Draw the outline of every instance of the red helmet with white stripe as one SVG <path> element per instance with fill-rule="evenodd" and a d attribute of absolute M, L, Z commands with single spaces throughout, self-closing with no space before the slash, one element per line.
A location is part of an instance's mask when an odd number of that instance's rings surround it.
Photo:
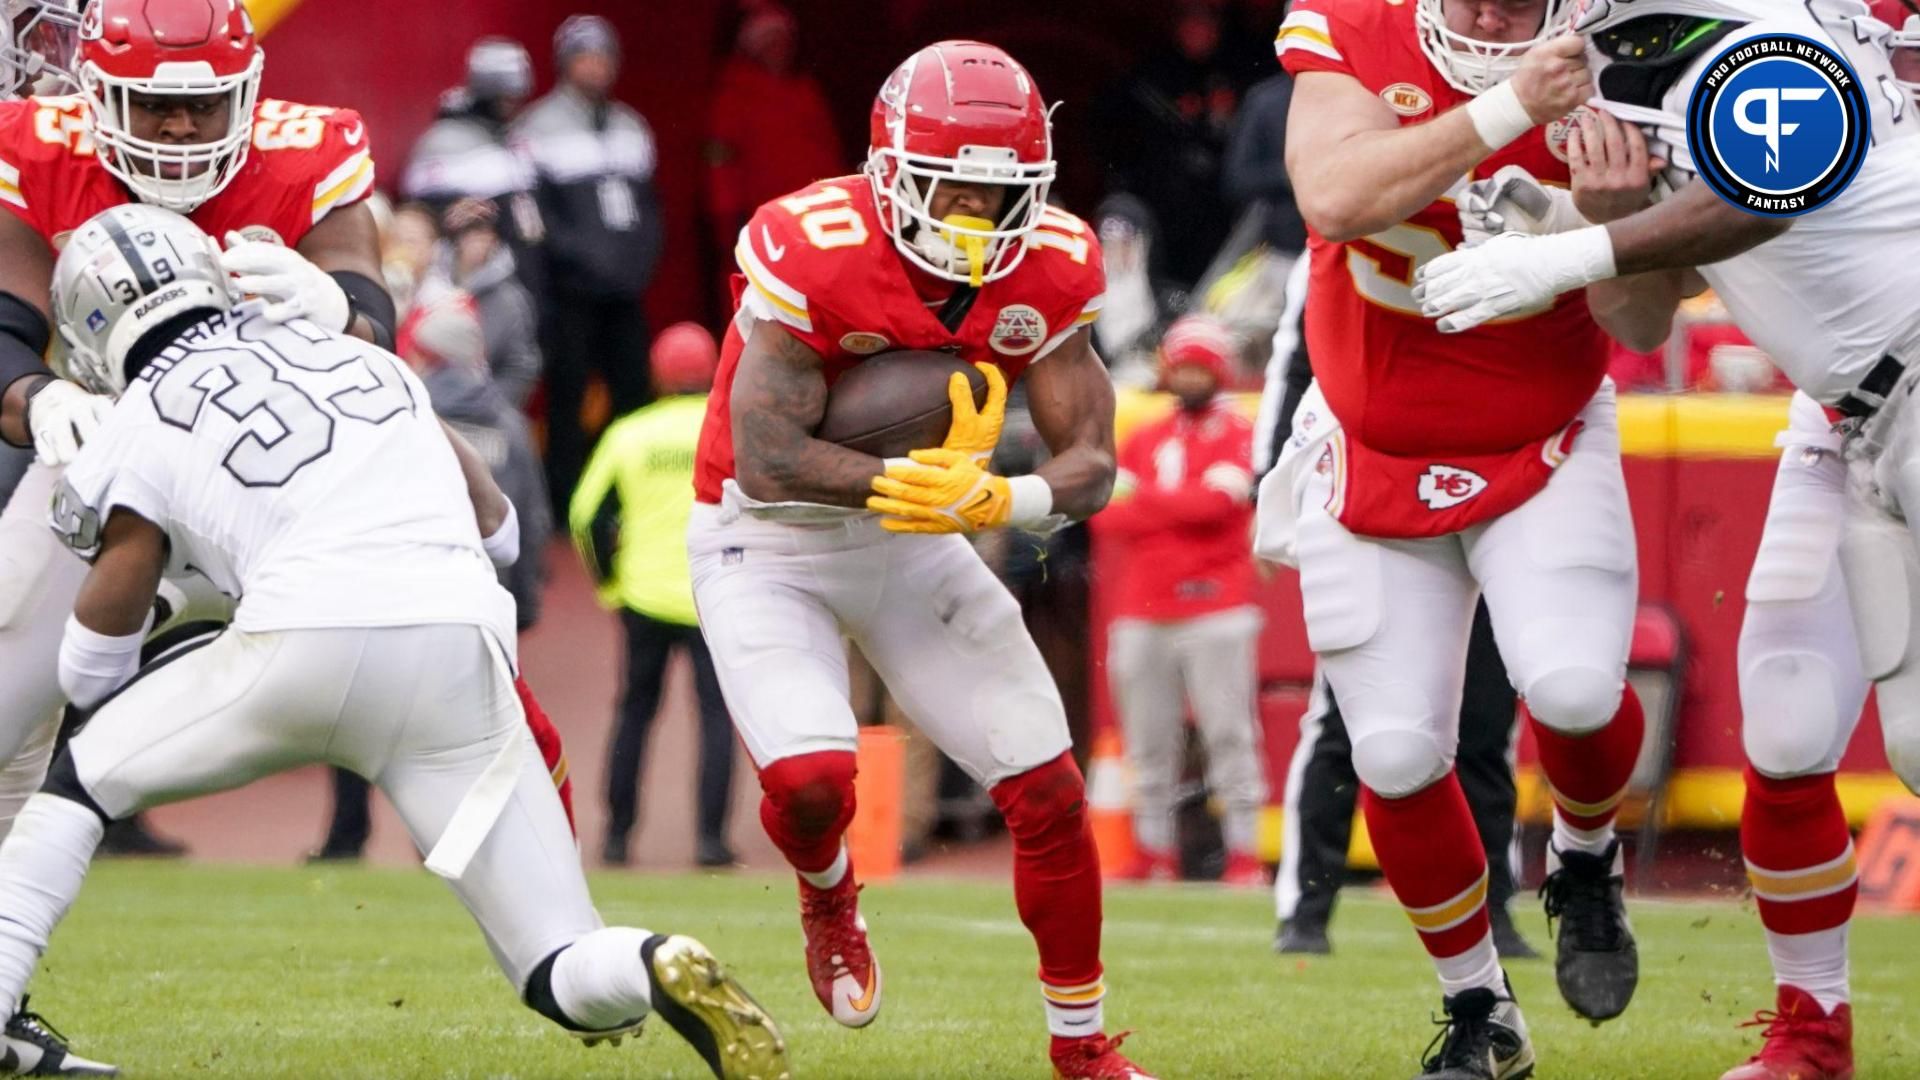
<path fill-rule="evenodd" d="M 1915 0 L 1866 0 L 1872 16 L 1894 30 L 1888 42 L 1895 81 L 1920 105 L 1920 3 Z"/>
<path fill-rule="evenodd" d="M 77 78 L 89 102 L 88 127 L 103 165 L 144 201 L 184 213 L 196 208 L 230 184 L 247 158 L 263 63 L 251 20 L 240 0 L 93 0 L 82 21 Z M 229 109 L 226 134 L 206 143 L 177 143 L 139 137 L 131 126 L 136 97 L 210 98 L 225 95 Z"/>
<path fill-rule="evenodd" d="M 881 222 L 902 255 L 913 265 L 942 278 L 977 285 L 1007 276 L 1025 256 L 1025 237 L 1038 225 L 1055 172 L 1049 110 L 1028 72 L 1001 48 L 972 41 L 945 41 L 924 48 L 903 62 L 885 82 L 874 103 L 867 168 Z M 952 217 L 936 222 L 929 209 L 942 182 L 993 184 L 1007 189 L 998 220 Z"/>

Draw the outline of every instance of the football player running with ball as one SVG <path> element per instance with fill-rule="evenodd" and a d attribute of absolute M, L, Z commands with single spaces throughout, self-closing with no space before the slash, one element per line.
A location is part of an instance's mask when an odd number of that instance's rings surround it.
<path fill-rule="evenodd" d="M 1477 599 L 1484 593 L 1500 651 L 1525 707 L 1556 806 L 1544 893 L 1548 917 L 1558 920 L 1556 973 L 1561 994 L 1577 1013 L 1597 1023 L 1624 1011 L 1637 984 L 1638 956 L 1622 902 L 1622 862 L 1612 823 L 1642 743 L 1642 709 L 1624 678 L 1637 592 L 1635 545 L 1621 468 L 1606 339 L 1588 310 L 1611 299 L 1578 293 L 1466 336 L 1444 336 L 1421 313 L 1411 290 L 1416 269 L 1462 242 L 1455 200 L 1469 181 L 1514 165 L 1565 182 L 1564 118 L 1592 93 L 1581 40 L 1566 35 L 1563 0 L 1299 0 L 1276 41 L 1281 63 L 1297 78 L 1286 158 L 1310 235 L 1312 274 L 1304 325 L 1318 378 L 1303 401 L 1277 468 L 1263 481 L 1257 547 L 1264 556 L 1298 562 L 1309 640 L 1347 714 L 1365 816 L 1384 873 L 1438 969 L 1449 1023 L 1421 1064 L 1429 1080 L 1501 1080 L 1530 1074 L 1535 1054 L 1489 933 L 1486 859 L 1453 768 L 1467 642 Z"/>
<path fill-rule="evenodd" d="M 129 204 L 107 210 L 75 231 L 56 266 L 51 300 L 76 378 L 117 403 L 66 471 L 50 512 L 54 533 L 90 565 L 59 649 L 59 680 L 69 699 L 94 713 L 53 764 L 45 788 L 28 800 L 0 852 L 0 1008 L 17 1005 L 58 923 L 77 895 L 105 824 L 146 808 L 236 787 L 290 768 L 322 762 L 355 771 L 385 791 L 432 870 L 450 882 L 524 1004 L 590 1044 L 627 1035 L 657 1012 L 726 1080 L 785 1080 L 787 1051 L 771 1019 L 696 940 L 603 924 L 592 905 L 565 814 L 524 720 L 514 684 L 515 609 L 485 555 L 462 465 L 417 378 L 391 353 L 304 318 L 273 320 L 259 298 L 235 306 L 217 245 L 184 217 L 156 207 Z M 191 563 L 239 601 L 232 624 L 214 639 L 139 671 L 139 655 L 163 572 Z"/>
<path fill-rule="evenodd" d="M 1877 685 L 1883 739 L 1891 767 L 1909 787 L 1920 791 L 1920 643 L 1910 629 L 1920 602 L 1920 564 L 1909 529 L 1920 490 L 1912 386 L 1920 374 L 1920 271 L 1910 256 L 1920 241 L 1920 123 L 1912 96 L 1910 10 L 1897 1 L 1876 4 L 1873 17 L 1851 0 L 1780 5 L 1758 0 L 1651 0 L 1645 3 L 1589 3 L 1575 26 L 1593 42 L 1606 114 L 1591 120 L 1578 151 L 1571 195 L 1516 176 L 1508 187 L 1562 207 L 1546 216 L 1502 215 L 1498 238 L 1432 265 L 1423 295 L 1444 326 L 1471 327 L 1584 280 L 1631 272 L 1658 284 L 1606 319 L 1610 331 L 1637 348 L 1666 341 L 1677 300 L 1710 284 L 1742 328 L 1797 385 L 1762 538 L 1748 579 L 1738 665 L 1747 771 L 1740 840 L 1774 969 L 1776 1008 L 1762 1013 L 1763 1045 L 1724 1080 L 1841 1080 L 1854 1074 L 1847 937 L 1858 890 L 1853 844 L 1834 776 L 1858 723 L 1870 680 Z M 1688 146 L 1688 102 L 1725 50 L 1773 34 L 1791 34 L 1843 57 L 1869 92 L 1871 141 L 1851 185 L 1829 203 L 1797 217 L 1759 217 L 1722 200 L 1695 174 Z M 1639 179 L 1626 203 L 1589 198 L 1582 179 L 1610 171 Z"/>
<path fill-rule="evenodd" d="M 1000 48 L 958 40 L 923 48 L 892 73 L 875 101 L 866 174 L 825 180 L 761 207 L 738 237 L 738 312 L 728 335 L 698 455 L 689 551 L 697 608 L 729 708 L 760 774 L 764 828 L 797 872 L 808 972 L 822 1006 L 853 1028 L 873 1021 L 883 998 L 882 972 L 870 948 L 843 835 L 853 814 L 856 734 L 843 637 L 852 637 L 917 726 L 991 793 L 1014 839 L 1014 900 L 1038 947 L 1042 998 L 1058 1077 L 1145 1078 L 1103 1032 L 1100 875 L 1060 696 L 1010 594 L 969 545 L 965 534 L 1000 527 L 1040 528 L 1093 514 L 1107 501 L 1114 476 L 1112 385 L 1089 337 L 1105 284 L 1093 231 L 1045 202 L 1054 173 L 1048 108 L 1028 73 Z M 869 355 L 890 349 L 947 350 L 982 367 L 991 389 L 978 411 L 964 375 L 953 376 L 954 423 L 944 445 L 890 461 L 813 438 L 833 382 Z M 1035 427 L 1053 453 L 1036 474 L 1009 480 L 989 473 L 1010 383 L 1024 377 Z"/>

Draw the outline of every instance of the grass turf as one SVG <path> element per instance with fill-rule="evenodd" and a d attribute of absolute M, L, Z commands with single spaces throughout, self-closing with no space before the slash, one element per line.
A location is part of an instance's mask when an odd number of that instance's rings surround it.
<path fill-rule="evenodd" d="M 108 863 L 99 865 L 45 960 L 31 1003 L 73 1038 L 78 1052 L 119 1063 L 131 1077 L 706 1077 L 704 1067 L 664 1026 L 620 1048 L 584 1049 L 516 1002 L 474 929 L 445 888 L 422 871 L 273 869 Z M 1163 1077 L 1405 1078 L 1415 1072 L 1438 989 L 1401 913 L 1376 893 L 1356 890 L 1344 900 L 1334 927 L 1336 956 L 1302 961 L 1270 953 L 1271 909 L 1266 895 L 1167 887 L 1110 889 L 1106 914 L 1109 1030 L 1137 1029 L 1126 1050 Z M 884 1015 L 864 1032 L 838 1029 L 813 1000 L 804 975 L 790 879 L 765 875 L 657 877 L 597 874 L 592 886 L 607 921 L 696 934 L 711 944 L 784 1024 L 799 1078 L 1047 1077 L 1032 945 L 1014 915 L 1008 888 L 991 882 L 919 881 L 869 888 L 862 904 L 887 975 Z M 1735 1025 L 1772 998 L 1757 919 L 1739 905 L 1641 902 L 1634 907 L 1643 964 L 1639 994 L 1626 1017 L 1594 1030 L 1559 1002 L 1548 961 L 1512 963 L 1509 970 L 1533 1028 L 1543 1080 L 1714 1077 L 1749 1052 L 1755 1035 Z M 1920 1034 L 1908 1021 L 1920 997 L 1910 966 L 1920 951 L 1920 919 L 1862 918 L 1854 933 L 1858 1065 L 1861 1077 L 1920 1076 Z M 1550 946 L 1536 906 L 1516 902 L 1524 930 L 1543 948 Z"/>

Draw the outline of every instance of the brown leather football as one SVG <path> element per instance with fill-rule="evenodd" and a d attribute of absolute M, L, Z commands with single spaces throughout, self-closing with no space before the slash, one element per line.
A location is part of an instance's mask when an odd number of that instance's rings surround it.
<path fill-rule="evenodd" d="M 957 357 L 943 352 L 900 350 L 874 355 L 840 376 L 830 389 L 824 416 L 814 437 L 879 457 L 904 457 L 910 450 L 940 447 L 950 428 L 953 415 L 946 385 L 954 371 L 969 375 L 976 407 L 985 406 L 988 381 L 976 368 Z"/>

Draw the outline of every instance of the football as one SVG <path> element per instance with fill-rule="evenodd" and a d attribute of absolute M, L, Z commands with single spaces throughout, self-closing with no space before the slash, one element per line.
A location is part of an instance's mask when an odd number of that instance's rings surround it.
<path fill-rule="evenodd" d="M 953 372 L 965 373 L 971 381 L 976 406 L 985 406 L 988 381 L 974 366 L 951 354 L 928 351 L 897 350 L 876 355 L 843 374 L 831 387 L 823 419 L 814 437 L 882 458 L 906 456 L 911 450 L 940 447 L 951 427 L 952 413 L 947 387 Z"/>

